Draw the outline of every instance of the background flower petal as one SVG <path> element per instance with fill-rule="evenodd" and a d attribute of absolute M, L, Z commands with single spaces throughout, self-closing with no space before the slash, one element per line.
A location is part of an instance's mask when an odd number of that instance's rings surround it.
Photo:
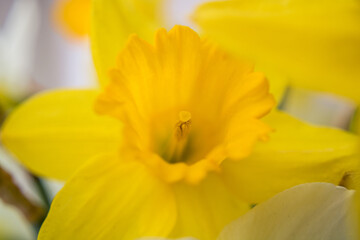
<path fill-rule="evenodd" d="M 280 193 L 269 200 L 257 206 L 247 213 L 226 227 L 217 240 L 261 240 L 265 239 L 270 240 L 297 240 L 320 239 L 334 240 L 343 239 L 343 240 L 356 239 L 350 229 L 349 220 L 352 199 L 355 192 L 341 187 L 337 187 L 331 184 L 323 183 L 312 183 L 297 186 Z"/>
<path fill-rule="evenodd" d="M 267 69 L 275 69 L 288 75 L 292 85 L 323 91 L 328 91 L 349 97 L 360 102 L 360 96 L 358 92 L 360 85 L 359 79 L 360 75 L 359 61 L 360 57 L 360 2 L 355 0 L 317 0 L 313 1 L 299 0 L 282 1 L 272 0 L 243 1 L 233 0 L 208 3 L 201 6 L 196 12 L 194 18 L 202 29 L 204 34 L 209 36 L 230 51 L 238 55 L 248 57 L 256 62 L 258 66 Z"/>

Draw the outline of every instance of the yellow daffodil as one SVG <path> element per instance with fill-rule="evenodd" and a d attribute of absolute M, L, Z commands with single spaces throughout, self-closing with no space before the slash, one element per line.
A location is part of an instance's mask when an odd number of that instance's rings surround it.
<path fill-rule="evenodd" d="M 306 240 L 315 239 L 338 240 L 357 240 L 356 235 L 352 228 L 350 222 L 352 218 L 351 213 L 353 210 L 351 202 L 354 196 L 354 191 L 324 183 L 310 183 L 296 186 L 278 194 L 267 201 L 257 206 L 237 220 L 226 226 L 216 240 L 291 240 Z M 141 238 L 141 240 L 166 240 L 163 238 L 150 237 L 148 238 Z M 196 240 L 195 238 L 187 237 L 180 240 Z"/>
<path fill-rule="evenodd" d="M 312 1 L 300 0 L 262 0 L 250 1 L 229 0 L 207 3 L 201 6 L 196 12 L 194 16 L 195 21 L 199 24 L 205 34 L 209 36 L 230 51 L 239 55 L 248 57 L 266 69 L 283 73 L 289 78 L 291 85 L 321 91 L 326 91 L 345 96 L 360 102 L 359 90 L 360 86 L 360 2 L 356 0 L 316 0 Z"/>
<path fill-rule="evenodd" d="M 195 32 L 186 27 L 176 26 L 169 32 L 163 29 L 157 31 L 154 45 L 148 43 L 135 35 L 131 36 L 110 73 L 110 83 L 100 92 L 96 90 L 58 90 L 39 95 L 26 102 L 12 113 L 4 124 L 1 137 L 5 146 L 33 171 L 45 176 L 69 180 L 55 198 L 48 216 L 42 227 L 39 239 L 129 239 L 147 236 L 176 237 L 193 236 L 202 240 L 215 239 L 224 226 L 247 211 L 250 204 L 264 201 L 275 194 L 295 185 L 307 182 L 320 181 L 339 184 L 343 177 L 349 175 L 357 166 L 358 138 L 339 130 L 310 126 L 279 112 L 273 112 L 264 118 L 274 105 L 273 97 L 268 93 L 268 85 L 264 75 L 253 71 L 251 66 L 228 55 L 198 36 Z M 97 49 L 95 56 L 104 59 L 109 52 Z M 116 37 L 111 44 L 117 46 Z"/>
<path fill-rule="evenodd" d="M 57 26 L 64 31 L 67 35 L 75 37 L 83 37 L 88 35 L 90 28 L 90 20 L 91 4 L 91 0 L 57 0 L 54 9 L 54 19 Z"/>

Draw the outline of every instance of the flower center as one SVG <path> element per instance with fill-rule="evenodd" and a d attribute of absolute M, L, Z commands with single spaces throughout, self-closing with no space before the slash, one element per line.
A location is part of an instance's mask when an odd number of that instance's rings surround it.
<path fill-rule="evenodd" d="M 165 141 L 165 150 L 162 156 L 167 162 L 172 163 L 185 162 L 190 151 L 191 139 L 190 133 L 192 120 L 191 117 L 191 113 L 187 111 L 180 111 L 178 115 L 180 120 L 175 124 L 175 128 L 172 135 L 168 141 Z"/>

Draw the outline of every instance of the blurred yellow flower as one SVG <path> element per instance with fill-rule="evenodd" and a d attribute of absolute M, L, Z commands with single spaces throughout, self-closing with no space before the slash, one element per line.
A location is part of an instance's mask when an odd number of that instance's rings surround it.
<path fill-rule="evenodd" d="M 84 37 L 90 34 L 91 26 L 90 22 L 92 5 L 99 9 L 107 8 L 106 18 L 117 19 L 116 26 L 120 35 L 113 35 L 113 37 L 117 37 L 120 41 L 121 48 L 130 34 L 135 33 L 141 34 L 150 30 L 151 28 L 152 36 L 156 28 L 152 28 L 161 26 L 159 19 L 162 18 L 160 12 L 161 12 L 163 0 L 114 0 L 110 1 L 106 0 L 57 0 L 54 7 L 54 18 L 56 25 L 68 35 L 74 37 Z M 100 34 L 114 26 L 114 22 L 109 22 L 103 19 L 104 24 Z M 104 18 L 104 15 L 95 15 L 94 17 Z M 106 34 L 103 38 L 107 38 Z"/>
<path fill-rule="evenodd" d="M 90 22 L 91 4 L 91 0 L 59 0 L 55 3 L 54 12 L 54 19 L 56 24 L 68 35 L 75 37 L 83 37 L 88 35 L 90 30 Z"/>
<path fill-rule="evenodd" d="M 274 101 L 268 90 L 267 82 L 262 74 L 253 72 L 252 67 L 227 55 L 216 47 L 199 38 L 195 32 L 186 27 L 177 26 L 167 33 L 163 28 L 157 31 L 154 46 L 132 35 L 119 57 L 116 66 L 111 72 L 110 82 L 100 95 L 97 90 L 58 90 L 39 95 L 26 102 L 12 113 L 4 124 L 1 137 L 5 146 L 33 171 L 44 176 L 66 179 L 72 175 L 55 199 L 38 239 L 132 239 L 145 236 L 177 237 L 192 236 L 202 239 L 214 239 L 224 226 L 247 211 L 251 203 L 259 203 L 288 188 L 301 183 L 319 181 L 337 184 L 357 167 L 358 138 L 339 130 L 310 126 L 276 111 L 261 120 L 272 108 Z M 270 130 L 269 126 L 277 131 L 270 136 L 270 141 L 255 143 L 259 140 L 266 140 Z M 95 57 L 102 54 L 102 49 L 97 49 Z M 94 101 L 96 111 L 104 116 L 100 116 L 93 111 Z M 118 46 L 115 37 L 111 45 Z"/>
<path fill-rule="evenodd" d="M 286 75 L 291 86 L 301 87 L 321 91 L 326 91 L 345 96 L 354 100 L 360 102 L 359 90 L 360 86 L 360 2 L 356 0 L 291 0 L 287 1 L 277 0 L 261 0 L 249 1 L 230 0 L 207 3 L 198 8 L 194 16 L 195 21 L 199 24 L 204 34 L 215 40 L 229 51 L 238 55 L 248 57 L 259 65 L 267 72 L 278 72 Z"/>

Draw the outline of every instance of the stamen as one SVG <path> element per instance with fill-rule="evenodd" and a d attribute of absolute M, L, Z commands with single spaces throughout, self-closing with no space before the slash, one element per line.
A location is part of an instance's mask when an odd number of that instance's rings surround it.
<path fill-rule="evenodd" d="M 179 141 L 186 138 L 186 137 L 190 131 L 191 123 L 191 113 L 186 111 L 181 111 L 179 114 L 179 120 L 180 120 L 176 125 L 176 136 L 178 141 Z"/>
<path fill-rule="evenodd" d="M 191 125 L 191 113 L 186 111 L 182 111 L 180 112 L 179 113 L 179 122 L 177 122 L 175 126 L 174 133 L 167 145 L 166 149 L 163 155 L 164 159 L 165 159 L 170 163 L 175 163 L 180 162 L 185 160 L 183 158 L 189 143 L 188 134 L 189 136 Z"/>

